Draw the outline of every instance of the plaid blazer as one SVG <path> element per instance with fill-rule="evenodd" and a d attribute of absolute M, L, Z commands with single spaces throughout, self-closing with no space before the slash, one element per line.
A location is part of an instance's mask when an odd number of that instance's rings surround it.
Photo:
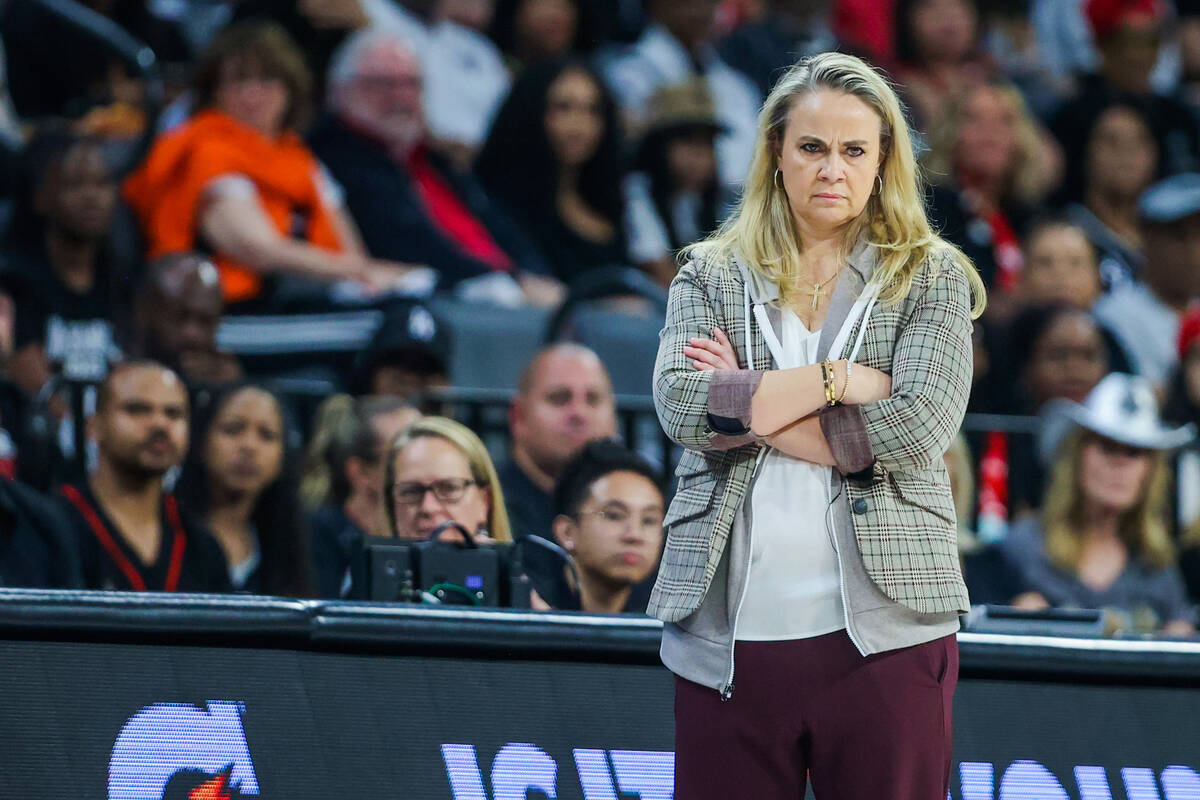
<path fill-rule="evenodd" d="M 868 326 L 856 361 L 892 375 L 892 395 L 881 402 L 821 411 L 821 424 L 835 458 L 834 484 L 845 485 L 856 542 L 867 574 L 889 598 L 920 613 L 970 610 L 957 550 L 956 514 L 942 457 L 959 428 L 965 412 L 972 376 L 970 293 L 966 275 L 948 255 L 938 255 L 919 267 L 907 297 L 893 305 L 876 304 L 865 321 L 860 319 L 851 330 L 842 352 L 828 357 L 846 358 L 862 324 Z M 677 468 L 678 488 L 664 521 L 668 539 L 648 612 L 667 622 L 678 621 L 698 608 L 716 572 L 738 511 L 749 493 L 762 445 L 744 430 L 749 427 L 749 399 L 757 385 L 753 371 L 773 368 L 770 352 L 754 318 L 749 321 L 755 364 L 745 364 L 747 331 L 744 286 L 762 280 L 733 260 L 719 261 L 709 255 L 684 264 L 673 282 L 653 378 L 653 395 L 660 423 L 672 439 L 686 448 Z M 692 336 L 709 337 L 714 324 L 725 330 L 745 370 L 696 371 L 681 350 Z M 843 312 L 873 274 L 875 259 L 869 247 L 859 246 L 852 255 L 832 299 L 827 328 L 840 300 Z M 715 425 L 731 414 L 745 425 L 740 434 Z"/>

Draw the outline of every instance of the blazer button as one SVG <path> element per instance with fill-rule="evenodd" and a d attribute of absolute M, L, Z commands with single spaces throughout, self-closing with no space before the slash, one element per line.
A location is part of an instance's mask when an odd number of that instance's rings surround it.
<path fill-rule="evenodd" d="M 852 505 L 852 510 L 854 514 L 861 515 L 865 514 L 868 509 L 868 504 L 867 500 L 863 498 L 855 499 Z"/>

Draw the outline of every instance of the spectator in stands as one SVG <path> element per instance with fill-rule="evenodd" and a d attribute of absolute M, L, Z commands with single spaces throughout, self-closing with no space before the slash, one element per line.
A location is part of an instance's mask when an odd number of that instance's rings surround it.
<path fill-rule="evenodd" d="M 86 588 L 145 591 L 225 592 L 231 589 L 225 554 L 201 522 L 183 513 L 174 495 L 164 488 L 164 476 L 183 461 L 189 443 L 187 390 L 174 372 L 156 363 L 135 361 L 116 364 L 99 388 L 95 415 L 89 421 L 89 433 L 96 446 L 96 466 L 87 481 L 60 487 L 79 551 Z"/>
<path fill-rule="evenodd" d="M 1075 120 L 1070 133 L 1059 133 L 1059 139 L 1068 155 L 1060 199 L 1068 201 L 1066 212 L 1069 218 L 1083 229 L 1100 254 L 1101 271 L 1106 287 L 1111 288 L 1137 277 L 1141 268 L 1142 237 L 1137 212 L 1138 200 L 1154 181 L 1161 168 L 1160 145 L 1153 126 L 1153 120 L 1141 102 L 1131 99 L 1105 99 L 1089 109 L 1079 109 L 1076 113 L 1088 116 Z"/>
<path fill-rule="evenodd" d="M 498 113 L 486 143 L 476 163 L 476 173 L 491 195 L 505 206 L 540 247 L 558 278 L 568 283 L 591 268 L 627 263 L 626 239 L 622 224 L 622 206 L 618 132 L 613 104 L 605 88 L 586 63 L 573 59 L 539 63 L 525 69 Z"/>
<path fill-rule="evenodd" d="M 449 331 L 431 310 L 422 304 L 394 304 L 387 309 L 383 322 L 356 361 L 354 388 L 355 394 L 393 397 L 410 404 L 419 405 L 429 414 L 438 405 L 426 397 L 427 392 L 449 385 L 448 365 L 452 350 Z"/>
<path fill-rule="evenodd" d="M 202 254 L 184 252 L 165 256 L 149 264 L 134 302 L 134 331 L 131 351 L 136 357 L 156 360 L 172 368 L 191 386 L 227 383 L 240 379 L 242 372 L 236 357 L 218 350 L 216 335 L 224 310 L 217 268 Z"/>
<path fill-rule="evenodd" d="M 1012 603 L 1023 608 L 1072 607 L 1108 609 L 1121 617 L 1116 627 L 1127 632 L 1161 630 L 1165 635 L 1184 636 L 1195 634 L 1196 612 L 1189 602 L 1177 565 L 1176 553 L 1160 513 L 1166 500 L 1166 452 L 1193 438 L 1192 430 L 1165 428 L 1160 420 L 1152 386 L 1142 378 L 1114 372 L 1098 385 L 1083 404 L 1068 403 L 1061 415 L 1069 431 L 1055 449 L 1053 473 L 1041 514 L 1013 525 L 1003 543 L 1004 550 L 1022 576 L 1024 590 Z"/>
<path fill-rule="evenodd" d="M 446 0 L 363 0 L 373 28 L 390 32 L 408 43 L 424 67 L 422 102 L 432 143 L 462 170 L 467 168 L 487 135 L 489 124 L 509 89 L 510 81 L 501 53 L 492 41 L 478 31 L 447 18 Z"/>
<path fill-rule="evenodd" d="M 1065 144 L 1080 142 L 1078 124 L 1095 105 L 1114 95 L 1123 95 L 1142 103 L 1153 122 L 1152 127 L 1160 141 L 1164 174 L 1196 169 L 1200 148 L 1200 129 L 1191 111 L 1175 98 L 1158 92 L 1152 84 L 1162 48 L 1167 36 L 1166 27 L 1171 15 L 1169 4 L 1160 0 L 1085 0 L 1080 4 L 1091 32 L 1098 58 L 1095 72 L 1084 80 L 1077 96 L 1059 110 L 1055 126 Z"/>
<path fill-rule="evenodd" d="M 344 394 L 330 396 L 321 406 L 306 455 L 301 490 L 303 502 L 309 512 L 308 523 L 319 596 L 328 598 L 365 599 L 366 583 L 361 556 L 365 536 L 390 536 L 384 506 L 383 465 L 390 443 L 405 428 L 421 417 L 417 410 L 393 397 L 375 397 L 356 399 Z"/>
<path fill-rule="evenodd" d="M 535 591 L 534 607 L 546 606 L 557 610 L 579 610 L 591 613 L 644 613 L 649 595 L 634 590 L 655 572 L 661 552 L 665 501 L 654 470 L 637 454 L 612 441 L 597 441 L 589 443 L 565 466 L 554 489 L 554 537 L 572 558 L 572 570 L 560 565 L 552 581 L 540 576 L 534 579 Z M 537 587 L 552 588 L 549 596 L 542 596 Z"/>
<path fill-rule="evenodd" d="M 527 65 L 541 60 L 563 58 L 570 52 L 581 50 L 580 40 L 587 31 L 581 20 L 582 8 L 577 0 L 499 0 L 491 26 L 491 37 L 504 54 L 514 76 Z"/>
<path fill-rule="evenodd" d="M 128 314 L 127 285 L 136 265 L 116 262 L 107 244 L 117 202 L 116 183 L 105 162 L 99 142 L 74 135 L 62 128 L 52 127 L 41 132 L 26 148 L 24 179 L 7 236 L 3 258 L 7 284 L 16 302 L 16 326 L 11 375 L 24 392 L 34 396 L 53 374 L 60 373 L 79 380 L 96 380 L 104 376 L 110 362 L 120 357 L 116 323 Z"/>
<path fill-rule="evenodd" d="M 297 460 L 290 447 L 287 421 L 280 400 L 266 389 L 252 384 L 231 386 L 198 405 L 192 437 L 194 443 L 179 481 L 180 499 L 185 509 L 204 521 L 223 550 L 234 591 L 294 597 L 313 597 L 314 591 L 308 533 L 304 523 L 298 492 Z"/>
<path fill-rule="evenodd" d="M 199 67 L 195 86 L 197 111 L 190 120 L 160 137 L 139 169 L 125 181 L 124 196 L 139 217 L 151 257 L 203 247 L 214 249 L 226 302 L 270 304 L 268 279 L 312 282 L 326 291 L 334 282 L 352 282 L 364 292 L 429 290 L 428 272 L 368 257 L 340 196 L 298 135 L 309 115 L 311 79 L 296 48 L 284 31 L 272 23 L 249 22 L 231 26 L 217 36 Z"/>
<path fill-rule="evenodd" d="M 650 23 L 635 44 L 627 47 L 613 48 L 600 54 L 601 71 L 634 133 L 648 118 L 650 99 L 658 88 L 682 83 L 694 77 L 701 77 L 707 82 L 713 97 L 717 115 L 726 131 L 718 140 L 718 168 L 722 183 L 733 188 L 740 186 L 752 153 L 757 113 L 761 100 L 759 89 L 748 77 L 729 66 L 713 47 L 716 0 L 694 0 L 687 2 L 672 0 L 647 0 L 645 6 Z"/>
<path fill-rule="evenodd" d="M 312 147 L 345 190 L 347 205 L 359 224 L 367 249 L 377 257 L 427 263 L 437 271 L 439 287 L 449 288 L 468 278 L 486 277 L 508 287 L 517 300 L 546 304 L 557 302 L 561 294 L 548 279 L 536 277 L 549 270 L 535 247 L 468 174 L 464 174 L 431 147 L 422 109 L 422 70 L 419 60 L 400 36 L 384 29 L 355 34 L 334 57 L 329 78 L 331 115 L 320 122 L 311 136 Z"/>
<path fill-rule="evenodd" d="M 425 417 L 411 424 L 393 440 L 387 454 L 383 484 L 388 497 L 385 506 L 390 529 L 397 538 L 408 540 L 427 540 L 436 534 L 445 539 L 462 538 L 453 528 L 438 530 L 448 523 L 460 526 L 479 541 L 512 542 L 512 536 L 502 488 L 486 447 L 474 432 L 459 423 L 444 417 Z"/>
<path fill-rule="evenodd" d="M 927 168 L 940 189 L 933 194 L 933 212 L 947 236 L 967 252 L 989 288 L 989 305 L 992 317 L 1011 312 L 1022 267 L 1022 256 L 1018 232 L 1058 178 L 1059 155 L 1053 142 L 1033 119 L 1016 89 L 1007 84 L 990 82 L 964 88 L 954 98 L 943 103 L 937 127 L 929 131 L 933 146 L 927 158 Z"/>
<path fill-rule="evenodd" d="M 1008 332 L 1007 346 L 1012 358 L 1009 384 L 1012 388 L 1006 409 L 1011 413 L 1034 415 L 1040 413 L 1051 400 L 1063 398 L 1080 403 L 1110 370 L 1112 361 L 1108 344 L 1095 319 L 1087 312 L 1068 305 L 1027 307 L 1014 317 Z M 1040 507 L 1045 479 L 1045 474 L 1032 439 L 1027 436 L 1010 436 L 1008 448 L 1008 500 L 1011 518 Z M 1005 353 L 995 353 L 992 358 L 1003 364 Z"/>
<path fill-rule="evenodd" d="M 717 177 L 714 139 L 722 128 L 716 118 L 707 86 L 703 81 L 694 80 L 686 84 L 659 90 L 653 100 L 655 111 L 637 151 L 635 169 L 625 180 L 626 211 L 631 260 L 666 287 L 676 273 L 675 254 L 683 247 L 701 239 L 717 227 L 732 199 Z"/>
<path fill-rule="evenodd" d="M 1178 538 L 1180 547 L 1180 566 L 1191 597 L 1194 602 L 1200 603 L 1200 442 L 1194 440 L 1186 447 L 1181 449 L 1172 461 L 1173 488 L 1172 533 Z M 1200 428 L 1200 304 L 1194 304 L 1182 320 L 1178 345 L 1180 362 L 1170 381 L 1164 406 L 1163 417 L 1168 423 L 1179 425 L 1191 424 Z"/>
<path fill-rule="evenodd" d="M 1190 302 L 1200 297 L 1200 173 L 1186 173 L 1166 179 L 1154 185 L 1142 197 L 1137 209 L 1143 225 L 1144 259 L 1139 280 L 1120 285 L 1096 303 L 1096 316 L 1110 329 L 1129 356 L 1133 371 L 1150 379 L 1162 391 L 1178 360 L 1177 344 L 1181 317 Z"/>
<path fill-rule="evenodd" d="M 717 47 L 726 64 L 753 79 L 764 99 L 782 73 L 799 59 L 822 52 L 839 49 L 839 44 L 832 31 L 832 0 L 766 0 L 759 18 L 738 25 Z"/>
<path fill-rule="evenodd" d="M 1026 229 L 1023 241 L 1023 265 L 1019 283 L 1020 302 L 1025 305 L 1046 305 L 1064 303 L 1089 311 L 1101 295 L 1104 288 L 1099 266 L 1098 252 L 1081 227 L 1060 215 L 1039 217 Z"/>
<path fill-rule="evenodd" d="M 895 4 L 895 75 L 912 107 L 917 129 L 930 132 L 941 125 L 948 100 L 987 79 L 994 73 L 994 67 L 984 56 L 981 46 L 981 26 L 977 0 L 898 0 Z"/>
<path fill-rule="evenodd" d="M 68 534 L 71 523 L 57 504 L 29 487 L 15 481 L 10 475 L 0 478 L 0 587 L 63 589 L 84 588 L 78 550 Z"/>
<path fill-rule="evenodd" d="M 576 344 L 556 344 L 542 350 L 528 364 L 519 379 L 517 392 L 509 411 L 509 423 L 512 440 L 511 458 L 499 471 L 512 520 L 515 540 L 531 534 L 552 539 L 552 490 L 565 465 L 590 440 L 614 437 L 616 430 L 615 402 L 610 380 L 604 366 L 591 350 Z"/>

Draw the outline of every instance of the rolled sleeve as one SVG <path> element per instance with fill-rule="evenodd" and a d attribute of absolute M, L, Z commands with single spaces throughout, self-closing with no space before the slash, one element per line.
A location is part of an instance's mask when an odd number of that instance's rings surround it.
<path fill-rule="evenodd" d="M 726 449 L 750 443 L 756 439 L 750 429 L 751 406 L 753 396 L 763 376 L 763 370 L 719 370 L 714 372 L 709 388 L 707 414 L 708 426 L 715 435 L 711 445 L 719 449 Z"/>
<path fill-rule="evenodd" d="M 867 429 L 866 419 L 859 406 L 842 406 L 831 408 L 819 414 L 818 420 L 836 464 L 837 469 L 845 476 L 863 472 L 871 468 L 876 460 Z"/>

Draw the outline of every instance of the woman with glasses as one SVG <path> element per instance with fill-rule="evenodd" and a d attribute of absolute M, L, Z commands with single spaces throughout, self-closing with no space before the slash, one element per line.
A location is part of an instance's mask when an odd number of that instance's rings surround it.
<path fill-rule="evenodd" d="M 1016 522 L 1000 546 L 1020 574 L 1023 591 L 1011 603 L 1023 608 L 1070 607 L 1109 610 L 1109 628 L 1114 632 L 1160 632 L 1169 636 L 1189 636 L 1195 633 L 1196 610 L 1190 606 L 1165 521 L 1167 481 L 1166 453 L 1192 440 L 1195 431 L 1189 426 L 1171 429 L 1161 423 L 1152 384 L 1142 377 L 1113 372 L 1096 385 L 1082 404 L 1063 399 L 1049 410 L 1043 437 L 1046 451 L 1056 454 L 1041 515 Z"/>
<path fill-rule="evenodd" d="M 455 527 L 459 525 L 479 541 L 511 542 L 511 532 L 502 492 L 493 463 L 483 442 L 467 427 L 445 417 L 426 417 L 412 424 L 392 441 L 385 468 L 384 485 L 388 498 L 385 504 L 390 529 L 395 537 L 407 540 L 428 539 L 435 534 L 444 539 L 461 538 Z"/>
<path fill-rule="evenodd" d="M 535 607 L 603 613 L 644 613 L 649 596 L 644 584 L 657 570 L 663 538 L 662 523 L 666 505 L 655 471 L 639 455 L 612 441 L 600 440 L 588 444 L 563 470 L 553 492 L 554 521 L 553 530 L 558 544 L 572 557 L 573 566 L 554 576 L 532 576 L 539 595 L 534 601 Z"/>

